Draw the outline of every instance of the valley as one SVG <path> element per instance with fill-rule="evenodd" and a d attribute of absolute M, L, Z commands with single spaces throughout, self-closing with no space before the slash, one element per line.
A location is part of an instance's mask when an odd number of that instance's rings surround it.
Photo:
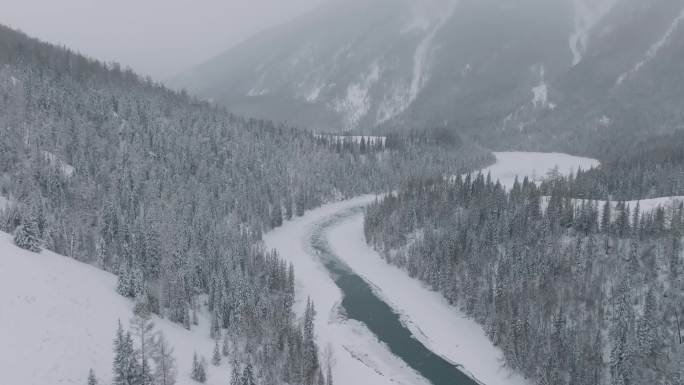
<path fill-rule="evenodd" d="M 269 0 L 190 3 L 182 0 L 149 0 L 145 5 L 116 3 L 116 10 L 81 0 L 61 0 L 59 17 L 50 16 L 48 0 L 8 1 L 0 15 L 0 383 L 26 385 L 684 385 L 684 76 L 684 0 Z M 126 28 L 115 22 L 117 12 L 125 15 Z M 195 62 L 174 76 L 169 73 Z"/>
<path fill-rule="evenodd" d="M 317 304 L 318 314 L 316 323 L 320 345 L 332 347 L 336 362 L 335 377 L 344 382 L 365 381 L 374 383 L 421 383 L 415 377 L 424 367 L 434 384 L 449 383 L 455 375 L 442 374 L 457 368 L 478 382 L 489 385 L 526 384 L 525 379 L 501 366 L 502 354 L 491 343 L 480 326 L 447 302 L 443 297 L 400 269 L 385 262 L 380 255 L 368 246 L 363 235 L 363 207 L 376 200 L 377 196 L 367 195 L 321 207 L 266 234 L 264 240 L 266 247 L 279 250 L 281 256 L 292 263 L 300 274 L 296 288 L 299 307 L 303 307 L 308 296 Z M 495 154 L 497 162 L 484 170 L 510 188 L 516 176 L 541 178 L 555 166 L 564 173 L 598 164 L 595 160 L 561 154 L 509 152 Z M 398 319 L 404 328 L 384 326 L 393 324 Z M 405 341 L 407 333 L 420 344 Z M 464 379 L 457 383 L 469 384 L 469 380 Z M 429 353 L 418 353 L 427 348 Z"/>

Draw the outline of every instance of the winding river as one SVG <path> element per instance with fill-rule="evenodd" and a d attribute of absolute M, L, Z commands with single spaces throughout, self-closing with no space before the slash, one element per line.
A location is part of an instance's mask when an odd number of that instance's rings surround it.
<path fill-rule="evenodd" d="M 400 316 L 386 303 L 376 295 L 370 285 L 353 271 L 339 258 L 332 251 L 325 237 L 325 233 L 336 224 L 352 215 L 359 214 L 363 209 L 357 207 L 340 213 L 325 220 L 311 233 L 310 244 L 331 274 L 335 283 L 343 292 L 342 306 L 347 316 L 366 325 L 370 331 L 386 344 L 391 352 L 403 360 L 409 366 L 434 385 L 477 385 L 475 381 L 459 370 L 458 366 L 431 351 L 415 338 L 412 333 L 401 321 Z"/>
<path fill-rule="evenodd" d="M 369 195 L 322 206 L 288 222 L 263 236 L 268 249 L 277 249 L 281 257 L 294 265 L 296 276 L 297 313 L 302 313 L 308 296 L 315 304 L 318 313 L 315 321 L 318 343 L 324 353 L 324 364 L 332 367 L 336 383 L 371 385 L 527 385 L 526 379 L 503 368 L 501 351 L 493 346 L 480 326 L 447 303 L 441 295 L 430 290 L 398 268 L 385 263 L 365 242 L 363 236 L 361 210 L 376 198 Z M 555 165 L 562 174 L 581 166 L 585 169 L 598 163 L 594 160 L 561 154 L 509 152 L 495 154 L 498 162 L 483 171 L 509 188 L 517 176 L 530 176 L 536 181 Z"/>

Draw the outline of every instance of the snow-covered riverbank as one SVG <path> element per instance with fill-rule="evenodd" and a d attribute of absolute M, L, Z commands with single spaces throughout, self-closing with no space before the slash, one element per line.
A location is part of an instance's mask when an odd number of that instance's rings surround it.
<path fill-rule="evenodd" d="M 119 319 L 126 329 L 132 316 L 133 302 L 116 293 L 116 276 L 84 263 L 46 250 L 36 254 L 14 246 L 11 235 L 0 232 L 0 371 L 0 384 L 39 385 L 58 384 L 79 385 L 86 384 L 89 369 L 93 369 L 101 384 L 110 384 L 112 379 L 113 341 Z M 203 311 L 199 315 L 199 324 L 190 331 L 165 319 L 154 317 L 155 330 L 162 331 L 173 350 L 177 366 L 177 385 L 189 385 L 196 384 L 190 377 L 193 352 L 210 359 L 215 344 L 209 335 L 209 319 Z M 224 359 L 220 367 L 209 365 L 207 385 L 227 384 L 231 364 Z"/>
<path fill-rule="evenodd" d="M 333 351 L 333 373 L 336 383 L 349 384 L 371 384 L 375 385 L 392 384 L 427 384 L 427 382 L 401 360 L 395 356 L 361 323 L 346 319 L 341 315 L 339 306 L 342 300 L 342 293 L 333 281 L 326 268 L 309 244 L 312 232 L 329 218 L 356 207 L 366 206 L 374 200 L 376 196 L 368 195 L 341 202 L 326 205 L 308 212 L 302 217 L 286 222 L 280 227 L 266 234 L 264 240 L 266 247 L 277 249 L 282 258 L 294 264 L 296 279 L 296 287 L 297 303 L 294 310 L 299 314 L 303 314 L 307 296 L 313 300 L 317 311 L 315 326 L 318 342 L 325 360 L 325 350 Z"/>
<path fill-rule="evenodd" d="M 363 214 L 356 214 L 340 222 L 329 230 L 327 236 L 331 249 L 341 259 L 354 271 L 375 288 L 376 294 L 402 316 L 402 320 L 416 338 L 432 351 L 452 362 L 462 365 L 464 371 L 486 385 L 522 385 L 527 383 L 523 378 L 502 367 L 503 356 L 500 350 L 491 343 L 480 326 L 448 303 L 440 293 L 430 290 L 419 280 L 409 277 L 404 270 L 386 263 L 379 254 L 366 244 L 363 232 Z"/>
<path fill-rule="evenodd" d="M 437 293 L 430 290 L 398 268 L 389 265 L 365 243 L 362 228 L 362 214 L 350 217 L 331 227 L 326 236 L 333 251 L 357 273 L 374 286 L 376 293 L 400 314 L 405 324 L 419 340 L 436 353 L 462 366 L 466 372 L 488 385 L 505 384 L 525 384 L 525 380 L 503 368 L 500 351 L 490 343 L 480 326 L 463 316 L 457 309 L 451 306 Z M 362 324 L 344 319 L 339 314 L 342 293 L 308 243 L 313 230 L 331 217 L 372 202 L 376 196 L 363 196 L 354 199 L 327 205 L 309 212 L 302 216 L 265 235 L 265 246 L 277 249 L 283 258 L 294 264 L 297 278 L 298 313 L 302 312 L 308 295 L 315 302 L 318 312 L 316 327 L 319 343 L 324 351 L 329 345 L 335 356 L 334 374 L 339 382 L 350 383 L 356 382 L 377 384 L 392 383 L 424 383 L 423 379 L 396 357 Z M 529 153 L 508 153 L 496 153 L 497 163 L 485 170 L 509 188 L 516 175 L 540 177 L 555 166 L 564 174 L 580 167 L 585 169 L 599 164 L 596 160 L 561 154 Z"/>

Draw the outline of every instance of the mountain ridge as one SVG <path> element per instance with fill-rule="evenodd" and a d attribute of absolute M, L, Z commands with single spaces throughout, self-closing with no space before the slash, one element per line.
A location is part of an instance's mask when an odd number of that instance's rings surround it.
<path fill-rule="evenodd" d="M 365 131 L 381 132 L 445 126 L 471 136 L 497 150 L 512 143 L 521 148 L 582 151 L 588 137 L 603 129 L 613 138 L 617 125 L 623 133 L 639 137 L 629 105 L 640 100 L 659 100 L 684 84 L 674 70 L 679 57 L 683 58 L 681 18 L 684 3 L 680 0 L 649 1 L 617 0 L 590 2 L 583 0 L 525 0 L 512 5 L 493 0 L 432 1 L 426 6 L 407 0 L 399 2 L 332 2 L 294 22 L 255 37 L 172 81 L 171 86 L 187 89 L 241 114 L 279 120 L 318 131 Z M 680 117 L 675 107 L 654 108 L 653 115 L 667 115 L 669 128 L 651 119 L 638 118 L 651 132 L 671 131 Z M 548 148 L 537 144 L 539 138 L 549 143 Z M 279 47 L 277 51 L 269 51 L 266 46 Z M 653 94 L 643 95 L 645 87 Z M 630 118 L 619 118 L 622 111 Z"/>

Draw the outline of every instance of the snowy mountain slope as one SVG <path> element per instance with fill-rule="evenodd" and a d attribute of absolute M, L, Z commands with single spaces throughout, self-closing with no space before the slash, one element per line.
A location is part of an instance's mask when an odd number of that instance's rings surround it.
<path fill-rule="evenodd" d="M 318 129 L 343 130 L 371 128 L 383 125 L 412 125 L 414 114 L 418 120 L 430 115 L 430 124 L 453 118 L 448 112 L 452 107 L 465 112 L 475 103 L 460 101 L 471 95 L 478 100 L 506 91 L 505 95 L 518 88 L 530 89 L 538 80 L 529 68 L 545 61 L 548 74 L 555 74 L 560 66 L 568 66 L 572 58 L 567 42 L 574 26 L 564 1 L 522 0 L 513 5 L 503 5 L 498 1 L 451 0 L 347 1 L 334 0 L 316 11 L 289 24 L 264 33 L 176 78 L 171 83 L 223 104 L 240 113 L 282 120 Z M 557 32 L 548 33 L 546 41 L 534 45 L 524 44 L 532 37 L 548 31 L 551 25 L 559 25 Z M 553 15 L 537 25 L 529 23 L 543 14 Z"/>
<path fill-rule="evenodd" d="M 684 58 L 683 0 L 522 0 L 510 3 L 499 0 L 363 1 L 333 1 L 301 19 L 256 37 L 171 81 L 176 87 L 183 87 L 243 114 L 280 120 L 322 131 L 421 129 L 444 125 L 467 134 L 496 149 L 510 147 L 511 142 L 530 149 L 577 151 L 587 145 L 587 136 L 634 136 L 638 131 L 663 132 L 682 125 L 682 100 L 677 95 L 684 85 L 678 66 Z M 600 153 L 596 147 L 584 152 Z"/>
<path fill-rule="evenodd" d="M 584 51 L 576 65 L 557 76 L 547 77 L 547 95 L 556 107 L 551 111 L 537 108 L 522 97 L 520 107 L 512 112 L 500 125 L 504 136 L 519 136 L 520 132 L 536 141 L 557 143 L 556 149 L 566 151 L 605 154 L 606 148 L 619 148 L 623 143 L 637 141 L 651 134 L 667 133 L 683 127 L 684 115 L 681 111 L 684 104 L 681 95 L 684 79 L 681 75 L 681 64 L 684 59 L 684 0 L 616 0 L 598 11 L 601 17 L 578 41 L 586 39 L 587 43 L 582 45 Z"/>
<path fill-rule="evenodd" d="M 115 292 L 116 276 L 91 266 L 46 250 L 38 254 L 32 253 L 14 246 L 11 235 L 0 233 L 0 339 L 3 347 L 0 351 L 0 366 L 2 370 L 2 383 L 29 385 L 64 384 L 84 384 L 91 367 L 102 384 L 109 384 L 112 376 L 113 340 L 119 319 L 126 328 L 132 316 L 132 303 Z M 200 325 L 188 332 L 180 325 L 154 317 L 155 329 L 162 331 L 174 350 L 178 371 L 177 385 L 195 384 L 189 376 L 194 350 L 210 360 L 214 345 L 208 334 L 208 321 L 200 316 Z M 208 384 L 225 384 L 230 374 L 230 366 L 224 362 L 219 368 L 208 365 Z"/>

